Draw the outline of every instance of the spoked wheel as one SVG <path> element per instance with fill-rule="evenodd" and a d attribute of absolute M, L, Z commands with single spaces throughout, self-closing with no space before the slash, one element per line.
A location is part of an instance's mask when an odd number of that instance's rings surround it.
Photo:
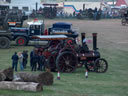
<path fill-rule="evenodd" d="M 68 73 L 72 72 L 76 69 L 77 65 L 77 58 L 73 53 L 66 51 L 64 52 L 63 52 L 57 57 L 56 62 L 56 66 L 58 70 L 58 71 L 63 72 L 67 72 Z"/>
<path fill-rule="evenodd" d="M 75 45 L 76 44 L 75 40 L 71 39 L 67 39 L 69 40 L 66 40 L 66 43 L 70 45 Z"/>
<path fill-rule="evenodd" d="M 47 65 L 52 72 L 56 72 L 56 64 L 55 57 L 54 56 L 50 56 L 48 59 L 48 65 Z"/>
<path fill-rule="evenodd" d="M 106 72 L 108 68 L 108 64 L 106 60 L 102 58 L 98 58 L 97 60 L 96 58 L 95 65 L 95 71 L 98 73 L 102 73 Z"/>
<path fill-rule="evenodd" d="M 18 37 L 16 40 L 16 44 L 19 46 L 23 46 L 27 45 L 27 41 L 26 38 L 21 36 L 22 37 Z"/>
<path fill-rule="evenodd" d="M 127 21 L 126 20 L 124 17 L 122 20 L 122 25 L 125 26 Z"/>
<path fill-rule="evenodd" d="M 94 72 L 95 71 L 94 62 L 95 61 L 89 61 L 91 62 L 86 62 L 85 65 L 86 69 L 91 72 Z"/>

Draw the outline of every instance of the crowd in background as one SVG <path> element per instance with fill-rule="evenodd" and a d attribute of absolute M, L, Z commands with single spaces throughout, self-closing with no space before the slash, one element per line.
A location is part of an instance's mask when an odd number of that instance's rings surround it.
<path fill-rule="evenodd" d="M 108 8 L 101 10 L 99 7 L 99 9 L 95 7 L 95 9 L 89 8 L 87 10 L 87 8 L 83 10 L 79 10 L 79 12 L 74 12 L 69 14 L 69 13 L 62 11 L 64 10 L 59 10 L 59 12 L 56 7 L 47 7 L 43 8 L 40 8 L 37 12 L 36 14 L 35 12 L 37 11 L 33 10 L 33 13 L 35 13 L 35 15 L 37 15 L 41 14 L 43 17 L 48 18 L 71 18 L 86 19 L 84 18 L 96 20 L 102 19 L 113 18 L 111 19 L 116 18 L 121 18 L 123 13 L 128 10 L 127 8 L 122 9 L 118 8 Z"/>
<path fill-rule="evenodd" d="M 54 5 L 49 5 L 49 7 L 43 7 L 45 8 L 40 7 L 38 10 L 33 9 L 33 11 L 31 12 L 26 11 L 17 9 L 9 9 L 9 10 L 6 8 L 4 8 L 4 11 L 2 8 L 2 12 L 0 9 L 0 14 L 4 15 L 5 13 L 5 15 L 9 12 L 11 12 L 16 15 L 17 13 L 21 15 L 18 16 L 24 16 L 22 17 L 28 16 L 34 18 L 38 16 L 44 17 L 47 18 L 73 18 L 84 19 L 84 18 L 97 20 L 101 19 L 114 18 L 121 18 L 123 13 L 128 10 L 128 8 L 121 8 L 112 6 L 101 8 L 103 9 L 99 8 L 94 7 L 96 8 L 95 9 L 89 8 L 84 8 L 79 10 L 79 12 L 75 12 L 69 13 L 64 11 L 64 8 L 58 8 Z M 12 15 L 11 13 L 9 17 Z M 30 14 L 27 14 L 28 13 Z"/>
<path fill-rule="evenodd" d="M 110 18 L 108 19 L 121 18 L 122 17 L 122 13 L 123 14 L 126 12 L 121 12 L 124 10 L 117 9 L 115 8 L 114 10 L 114 8 L 110 10 L 106 10 L 96 9 L 98 8 L 93 9 L 89 8 L 90 9 L 80 10 L 79 13 L 77 13 L 73 12 L 72 14 L 68 14 L 68 13 L 62 11 L 57 13 L 57 17 L 59 17 L 63 18 L 61 17 L 66 18 L 76 18 L 74 17 L 81 18 L 85 18 L 92 19 L 96 20 L 96 16 L 98 21 L 100 19 L 106 19 Z"/>

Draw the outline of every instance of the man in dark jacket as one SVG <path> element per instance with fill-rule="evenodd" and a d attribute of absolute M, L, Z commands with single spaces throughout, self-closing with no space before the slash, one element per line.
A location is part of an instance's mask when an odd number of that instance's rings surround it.
<path fill-rule="evenodd" d="M 33 59 L 34 51 L 33 49 L 30 53 L 30 67 L 34 66 L 33 65 Z"/>
<path fill-rule="evenodd" d="M 35 52 L 34 51 L 32 58 L 33 58 L 32 61 L 32 70 L 30 71 L 36 71 L 38 62 L 39 57 L 37 53 Z"/>
<path fill-rule="evenodd" d="M 39 54 L 38 61 L 38 70 L 43 71 L 44 69 L 45 57 L 44 58 L 43 54 Z"/>
<path fill-rule="evenodd" d="M 15 67 L 15 71 L 17 71 L 18 59 L 17 52 L 15 52 L 11 59 L 12 59 L 12 68 L 14 69 Z"/>
<path fill-rule="evenodd" d="M 28 51 L 23 51 L 23 67 L 26 68 L 28 56 Z"/>

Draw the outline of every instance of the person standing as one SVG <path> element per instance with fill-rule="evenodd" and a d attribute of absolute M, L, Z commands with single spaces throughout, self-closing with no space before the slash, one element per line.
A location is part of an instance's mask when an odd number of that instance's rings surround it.
<path fill-rule="evenodd" d="M 22 72 L 24 70 L 23 63 L 23 53 L 19 52 L 18 55 L 19 59 L 20 69 Z"/>
<path fill-rule="evenodd" d="M 33 49 L 30 53 L 30 67 L 34 66 L 33 65 L 33 61 L 34 51 Z"/>
<path fill-rule="evenodd" d="M 27 52 L 29 51 L 23 51 L 23 67 L 26 68 L 28 56 Z"/>
<path fill-rule="evenodd" d="M 94 12 L 93 19 L 96 20 L 97 20 L 97 7 L 95 7 Z"/>
<path fill-rule="evenodd" d="M 15 52 L 11 59 L 12 59 L 12 68 L 14 71 L 14 68 L 17 73 L 17 71 L 18 59 L 18 57 L 17 52 Z"/>
<path fill-rule="evenodd" d="M 39 58 L 38 53 L 37 54 L 34 50 L 32 62 L 32 67 L 31 71 L 36 71 L 37 67 L 38 61 Z"/>
<path fill-rule="evenodd" d="M 43 71 L 44 69 L 45 58 L 43 54 L 40 53 L 38 59 L 38 63 L 39 67 L 38 65 L 38 70 Z"/>

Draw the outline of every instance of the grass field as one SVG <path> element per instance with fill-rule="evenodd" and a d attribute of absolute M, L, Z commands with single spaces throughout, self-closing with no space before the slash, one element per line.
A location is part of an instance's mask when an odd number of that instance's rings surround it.
<path fill-rule="evenodd" d="M 98 50 L 101 52 L 101 56 L 107 60 L 109 65 L 108 69 L 109 70 L 105 73 L 100 74 L 91 72 L 89 74 L 89 78 L 86 79 L 84 75 L 85 68 L 80 68 L 75 71 L 75 72 L 67 74 L 68 73 L 61 73 L 61 80 L 58 80 L 56 79 L 57 75 L 56 73 L 52 73 L 54 74 L 54 84 L 51 86 L 44 86 L 44 88 L 43 92 L 30 92 L 18 91 L 4 90 L 0 90 L 0 96 L 128 96 L 128 52 L 127 50 L 123 50 L 123 48 L 116 48 L 119 46 L 113 46 L 112 48 L 111 43 L 109 47 L 105 47 L 101 44 L 99 44 L 100 49 Z M 6 68 L 10 66 L 11 66 L 11 57 L 14 52 L 17 51 L 17 52 L 25 50 L 29 50 L 29 52 L 31 51 L 33 47 L 31 46 L 19 47 L 15 46 L 11 46 L 11 48 L 9 49 L 0 49 L 0 69 Z M 24 70 L 27 72 L 31 72 L 28 63 L 27 69 Z M 124 47 L 126 46 L 121 46 Z"/>

